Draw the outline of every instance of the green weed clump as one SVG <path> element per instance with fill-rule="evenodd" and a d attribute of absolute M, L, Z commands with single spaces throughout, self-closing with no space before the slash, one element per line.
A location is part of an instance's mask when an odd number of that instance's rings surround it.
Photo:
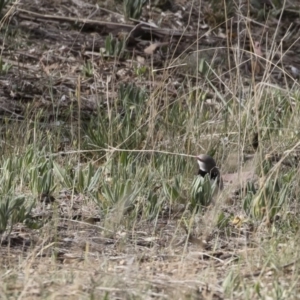
<path fill-rule="evenodd" d="M 123 0 L 123 3 L 124 15 L 126 19 L 139 19 L 142 13 L 142 9 L 144 5 L 146 2 L 146 0 Z"/>

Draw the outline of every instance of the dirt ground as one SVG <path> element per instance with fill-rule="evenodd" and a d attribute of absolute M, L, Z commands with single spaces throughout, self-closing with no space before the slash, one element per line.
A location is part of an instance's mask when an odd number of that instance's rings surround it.
<path fill-rule="evenodd" d="M 299 42 L 297 33 L 300 26 L 296 8 L 292 1 L 287 1 L 286 8 L 281 17 L 278 11 L 264 6 L 252 7 L 248 12 L 246 8 L 247 0 L 242 7 L 242 11 L 249 19 L 249 23 L 237 25 L 239 14 L 234 12 L 234 6 L 230 6 L 232 11 L 227 12 L 230 18 L 225 22 L 224 14 L 219 12 L 225 8 L 214 0 L 210 6 L 208 0 L 200 3 L 185 1 L 157 1 L 157 6 L 146 6 L 141 19 L 144 23 L 125 21 L 122 11 L 122 3 L 117 2 L 116 7 L 112 1 L 54 1 L 40 2 L 20 1 L 12 5 L 2 22 L 2 29 L 6 24 L 10 25 L 1 36 L 2 52 L 2 63 L 9 66 L 9 72 L 0 80 L 1 113 L 21 117 L 27 109 L 28 103 L 32 104 L 31 111 L 41 108 L 49 108 L 49 114 L 57 108 L 62 113 L 73 104 L 75 114 L 78 110 L 77 105 L 76 92 L 78 88 L 78 79 L 81 75 L 80 87 L 81 105 L 83 113 L 95 113 L 98 99 L 102 96 L 111 100 L 116 96 L 115 85 L 122 82 L 133 82 L 150 88 L 164 82 L 167 86 L 167 91 L 171 99 L 177 96 L 177 82 L 182 83 L 185 73 L 176 70 L 175 65 L 184 62 L 188 65 L 186 71 L 196 62 L 192 55 L 186 56 L 197 49 L 209 61 L 218 58 L 227 59 L 222 66 L 222 79 L 224 83 L 231 79 L 229 69 L 234 67 L 233 52 L 228 54 L 228 47 L 238 47 L 246 51 L 241 56 L 240 71 L 245 82 L 250 82 L 252 74 L 251 67 L 247 61 L 254 51 L 255 43 L 259 43 L 263 58 L 255 69 L 256 81 L 262 80 L 266 60 L 271 61 L 272 81 L 285 87 L 293 85 L 294 79 L 300 75 L 295 71 L 300 69 Z M 157 70 L 155 77 L 150 81 L 142 82 L 134 72 L 134 61 L 146 66 L 151 64 L 156 69 L 162 68 L 168 61 L 175 71 L 169 73 L 167 83 L 163 77 L 163 71 Z M 110 34 L 114 38 L 114 42 L 126 40 L 125 52 L 128 59 L 103 58 L 100 53 L 104 51 L 106 40 Z M 93 76 L 83 76 L 83 69 L 88 63 L 93 72 Z M 271 14 L 268 19 L 259 21 L 259 15 L 263 12 Z M 220 86 L 220 90 L 226 93 L 224 86 Z M 272 52 L 273 57 L 267 57 Z"/>

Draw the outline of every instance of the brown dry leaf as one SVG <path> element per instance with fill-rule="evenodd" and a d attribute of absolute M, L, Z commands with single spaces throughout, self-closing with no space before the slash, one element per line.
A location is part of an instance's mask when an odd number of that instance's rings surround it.
<path fill-rule="evenodd" d="M 255 42 L 254 45 L 254 53 L 258 56 L 264 57 L 263 56 L 261 49 L 260 44 L 259 42 Z"/>
<path fill-rule="evenodd" d="M 60 64 L 56 63 L 49 65 L 45 66 L 42 61 L 41 63 L 40 61 L 41 67 L 45 73 L 49 76 L 50 76 L 50 71 L 54 70 L 59 69 L 59 65 Z"/>
<path fill-rule="evenodd" d="M 264 69 L 263 66 L 259 60 L 259 57 L 263 57 L 263 55 L 261 49 L 260 44 L 259 42 L 255 42 L 253 48 L 253 50 L 256 56 L 252 62 L 252 72 L 256 75 L 260 74 L 263 70 Z"/>
<path fill-rule="evenodd" d="M 168 45 L 168 42 L 158 42 L 151 44 L 147 47 L 144 49 L 144 53 L 150 55 L 152 55 L 158 47 L 165 46 L 163 45 Z"/>
<path fill-rule="evenodd" d="M 243 217 L 237 216 L 236 215 L 232 221 L 231 220 L 231 225 L 237 228 L 240 228 L 243 224 L 247 222 L 248 220 Z"/>
<path fill-rule="evenodd" d="M 146 64 L 145 63 L 145 58 L 141 56 L 137 55 L 137 57 L 136 58 L 138 63 L 142 65 Z"/>

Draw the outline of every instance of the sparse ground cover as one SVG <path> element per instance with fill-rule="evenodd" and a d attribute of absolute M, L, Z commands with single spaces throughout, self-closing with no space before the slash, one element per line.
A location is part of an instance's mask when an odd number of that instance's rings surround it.
<path fill-rule="evenodd" d="M 299 164 L 300 92 L 299 88 L 300 64 L 300 5 L 295 1 L 169 1 L 25 1 L 0 3 L 1 16 L 0 97 L 1 128 L 0 191 L 1 272 L 0 293 L 2 299 L 232 299 L 299 299 Z M 197 178 L 195 155 L 207 152 L 215 158 L 223 174 L 238 175 L 217 195 L 208 181 Z M 243 174 L 251 172 L 256 175 L 243 186 Z"/>

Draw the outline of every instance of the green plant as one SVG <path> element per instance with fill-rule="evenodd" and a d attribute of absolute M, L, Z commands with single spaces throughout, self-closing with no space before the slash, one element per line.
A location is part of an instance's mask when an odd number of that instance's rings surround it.
<path fill-rule="evenodd" d="M 276 215 L 281 209 L 283 205 L 287 202 L 290 197 L 291 193 L 291 188 L 289 183 L 284 183 L 278 178 L 274 179 L 268 179 L 260 189 L 254 194 L 253 189 L 249 189 L 248 193 L 244 199 L 243 204 L 244 209 L 247 214 L 256 219 L 261 219 L 266 216 L 268 220 L 273 220 Z"/>
<path fill-rule="evenodd" d="M 73 189 L 77 192 L 86 193 L 94 193 L 98 191 L 100 178 L 102 174 L 102 169 L 100 168 L 95 169 L 93 165 L 90 163 L 83 167 L 81 166 L 76 168 L 72 165 L 68 165 L 62 166 L 55 162 L 53 162 L 53 166 L 54 174 L 61 184 L 62 186 Z"/>
<path fill-rule="evenodd" d="M 229 296 L 230 296 L 231 293 L 240 286 L 241 282 L 241 279 L 239 275 L 235 271 L 231 270 L 230 270 L 226 277 L 224 279 L 222 286 L 226 295 Z"/>
<path fill-rule="evenodd" d="M 99 114 L 95 117 L 86 125 L 84 130 L 88 147 L 97 148 L 107 148 L 107 146 L 116 146 L 122 143 L 122 147 L 129 149 L 138 149 L 145 137 L 146 127 L 135 130 L 144 122 L 146 109 L 146 104 L 147 95 L 146 91 L 138 87 L 134 84 L 121 84 L 118 93 L 118 99 L 115 100 L 109 114 L 102 110 L 99 110 Z M 105 153 L 101 151 L 101 156 Z"/>
<path fill-rule="evenodd" d="M 176 176 L 171 184 L 167 182 L 162 182 L 162 184 L 163 190 L 167 198 L 171 203 L 175 203 L 180 201 L 182 197 L 182 177 L 180 176 Z"/>
<path fill-rule="evenodd" d="M 114 57 L 119 58 L 124 54 L 125 46 L 125 39 L 119 39 L 115 38 L 112 34 L 110 34 L 106 37 L 105 42 L 105 52 L 104 56 L 110 56 Z"/>
<path fill-rule="evenodd" d="M 12 65 L 8 63 L 5 62 L 4 64 L 1 56 L 0 58 L 0 74 L 5 75 L 7 74 L 12 67 Z M 1 13 L 1 0 L 0 1 L 0 15 Z"/>
<path fill-rule="evenodd" d="M 9 236 L 14 225 L 26 221 L 30 224 L 30 214 L 33 206 L 33 202 L 30 206 L 26 207 L 25 202 L 25 196 L 20 196 L 14 197 L 10 195 L 5 195 L 0 201 L 0 232 L 1 234 L 7 230 L 9 230 L 5 237 Z"/>
<path fill-rule="evenodd" d="M 205 58 L 200 58 L 199 61 L 199 65 L 198 69 L 200 73 L 204 76 L 210 77 L 209 76 L 211 72 L 210 70 L 211 68 L 211 67 L 207 61 L 206 62 Z"/>
<path fill-rule="evenodd" d="M 134 69 L 135 73 L 137 76 L 142 77 L 146 75 L 149 69 L 148 66 L 144 65 L 137 67 Z"/>
<path fill-rule="evenodd" d="M 29 168 L 28 173 L 29 171 L 29 185 L 32 191 L 38 195 L 43 194 L 50 195 L 55 189 L 53 170 L 53 161 L 49 160 L 40 159 L 40 162 L 35 162 L 35 164 Z"/>
<path fill-rule="evenodd" d="M 114 230 L 121 224 L 125 224 L 132 220 L 134 221 L 138 212 L 136 205 L 138 209 L 139 195 L 143 187 L 139 183 L 130 179 L 126 180 L 118 179 L 114 178 L 109 182 L 103 182 L 101 189 L 101 193 L 102 199 L 98 203 L 100 207 L 105 213 L 107 217 L 105 222 L 105 226 Z"/>
<path fill-rule="evenodd" d="M 92 77 L 94 73 L 93 65 L 92 65 L 91 61 L 87 61 L 83 66 L 82 72 L 85 77 Z"/>
<path fill-rule="evenodd" d="M 103 170 L 101 168 L 95 169 L 91 163 L 90 163 L 84 168 L 78 168 L 76 174 L 77 179 L 75 182 L 75 187 L 78 192 L 89 193 L 94 193 L 98 190 L 99 186 L 100 178 L 103 174 Z"/>
<path fill-rule="evenodd" d="M 212 186 L 209 176 L 205 176 L 204 178 L 200 176 L 197 176 L 194 180 L 192 184 L 190 200 L 192 210 L 193 209 L 199 210 L 201 207 L 205 207 L 207 206 L 211 203 L 213 199 L 213 195 L 216 188 L 216 181 Z"/>
<path fill-rule="evenodd" d="M 146 91 L 142 88 L 138 87 L 134 84 L 130 83 L 131 84 L 122 84 L 119 86 L 118 95 L 118 99 L 122 102 L 122 106 L 125 110 L 125 115 L 128 119 L 128 116 L 131 120 L 133 115 L 139 115 L 139 114 L 144 108 L 146 103 L 147 95 Z"/>
<path fill-rule="evenodd" d="M 139 19 L 142 13 L 142 10 L 143 6 L 146 2 L 146 0 L 124 0 L 123 3 L 124 14 L 126 19 Z"/>

